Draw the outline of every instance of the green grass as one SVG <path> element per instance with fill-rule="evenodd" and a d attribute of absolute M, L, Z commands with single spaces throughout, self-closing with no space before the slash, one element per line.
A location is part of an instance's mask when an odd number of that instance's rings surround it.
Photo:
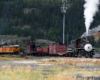
<path fill-rule="evenodd" d="M 26 60 L 27 56 L 22 56 L 9 54 L 3 54 L 1 55 L 0 56 L 0 61 L 6 61 L 9 60 L 7 61 L 18 60 Z M 22 55 L 24 53 L 21 52 L 18 54 Z"/>
<path fill-rule="evenodd" d="M 0 61 L 4 61 L 9 60 L 7 61 L 18 60 L 25 60 L 25 58 L 17 58 L 5 57 L 0 57 Z"/>

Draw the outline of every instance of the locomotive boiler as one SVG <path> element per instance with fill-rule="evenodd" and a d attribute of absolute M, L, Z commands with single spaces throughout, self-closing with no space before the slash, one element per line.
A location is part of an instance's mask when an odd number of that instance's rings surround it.
<path fill-rule="evenodd" d="M 88 42 L 86 38 L 79 38 L 79 39 L 71 41 L 71 44 L 68 46 L 67 51 L 68 54 L 67 55 L 71 57 L 75 57 L 76 56 L 81 57 L 92 58 L 94 54 L 94 50 L 92 46 L 89 42 L 89 40 Z"/>

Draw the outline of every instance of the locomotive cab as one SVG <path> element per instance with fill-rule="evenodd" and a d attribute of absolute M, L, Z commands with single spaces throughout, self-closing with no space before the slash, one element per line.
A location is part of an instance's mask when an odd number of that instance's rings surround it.
<path fill-rule="evenodd" d="M 78 48 L 83 49 L 86 43 L 87 43 L 86 38 L 84 38 L 80 39 L 82 38 L 76 40 L 77 45 L 76 43 L 76 48 Z"/>

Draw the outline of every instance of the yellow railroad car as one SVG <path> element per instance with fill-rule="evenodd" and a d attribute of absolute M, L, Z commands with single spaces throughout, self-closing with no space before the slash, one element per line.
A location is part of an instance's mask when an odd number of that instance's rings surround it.
<path fill-rule="evenodd" d="M 18 54 L 20 51 L 20 46 L 18 45 L 11 45 L 9 46 L 4 46 L 0 47 L 0 53 L 14 53 Z"/>
<path fill-rule="evenodd" d="M 2 49 L 2 53 L 6 53 L 6 47 L 3 47 Z"/>
<path fill-rule="evenodd" d="M 14 44 L 13 49 L 15 53 L 19 53 L 20 51 L 20 46 L 19 45 L 15 45 Z"/>
<path fill-rule="evenodd" d="M 2 47 L 0 47 L 0 53 L 2 53 Z"/>

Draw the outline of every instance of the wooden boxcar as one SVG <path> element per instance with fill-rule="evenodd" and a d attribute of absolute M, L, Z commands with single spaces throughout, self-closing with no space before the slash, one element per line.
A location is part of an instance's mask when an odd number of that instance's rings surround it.
<path fill-rule="evenodd" d="M 43 49 L 42 48 L 38 48 L 36 49 L 37 53 L 42 53 L 43 51 L 42 52 Z"/>
<path fill-rule="evenodd" d="M 28 42 L 26 48 L 26 53 L 28 54 L 32 54 L 36 52 L 35 49 L 35 43 L 33 42 Z"/>
<path fill-rule="evenodd" d="M 49 53 L 49 48 L 42 48 L 42 53 Z"/>
<path fill-rule="evenodd" d="M 49 54 L 55 54 L 62 55 L 66 55 L 67 54 L 66 49 L 66 45 L 57 43 L 58 44 L 53 44 L 49 45 Z"/>
<path fill-rule="evenodd" d="M 66 45 L 57 43 L 55 44 L 50 44 L 48 48 L 39 48 L 35 46 L 35 43 L 29 42 L 31 43 L 27 43 L 26 52 L 26 54 L 48 54 L 52 55 L 50 54 L 59 55 L 66 55 L 67 54 L 66 49 Z"/>

